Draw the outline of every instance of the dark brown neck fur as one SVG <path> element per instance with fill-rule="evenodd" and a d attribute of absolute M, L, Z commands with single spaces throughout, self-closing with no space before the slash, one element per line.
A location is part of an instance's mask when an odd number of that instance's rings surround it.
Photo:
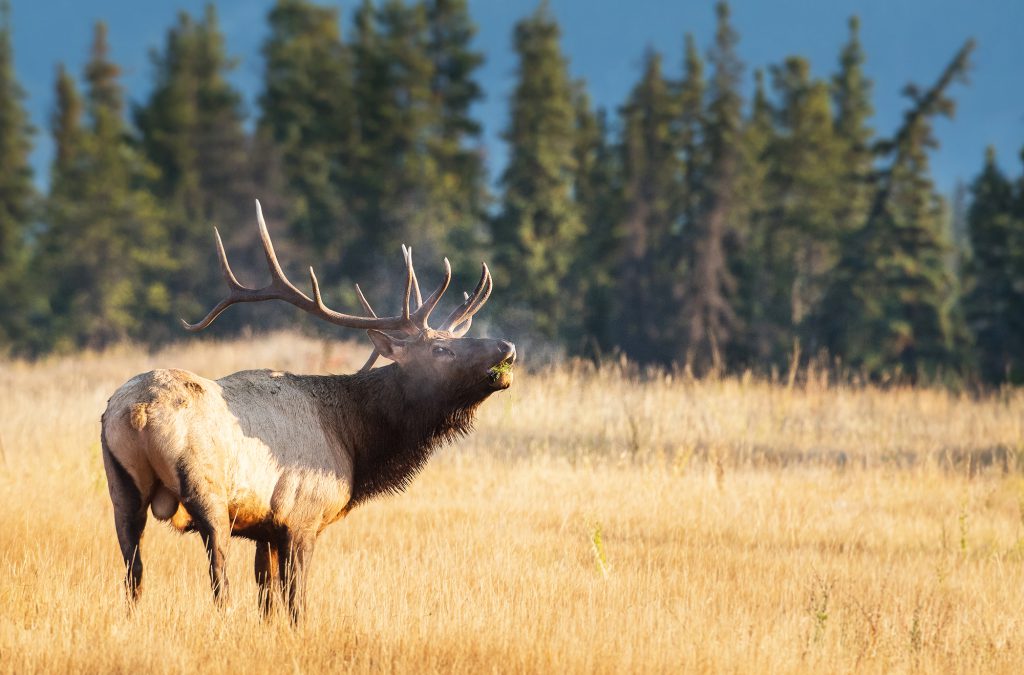
<path fill-rule="evenodd" d="M 485 396 L 456 396 L 449 393 L 412 385 L 397 365 L 392 365 L 351 375 L 327 376 L 307 376 L 312 392 L 321 403 L 323 424 L 335 435 L 340 447 L 352 456 L 354 476 L 350 507 L 382 494 L 398 493 L 404 490 L 436 449 L 467 434 L 472 428 L 476 409 Z"/>

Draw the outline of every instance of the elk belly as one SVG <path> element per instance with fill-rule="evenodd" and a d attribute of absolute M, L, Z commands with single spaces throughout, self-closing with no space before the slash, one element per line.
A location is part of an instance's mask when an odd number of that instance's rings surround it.
<path fill-rule="evenodd" d="M 317 471 L 299 471 L 285 471 L 275 487 L 271 505 L 276 522 L 286 523 L 291 529 L 316 531 L 343 516 L 351 495 L 351 480 L 346 477 L 342 479 L 335 475 Z"/>
<path fill-rule="evenodd" d="M 254 492 L 244 490 L 235 493 L 231 498 L 228 505 L 228 514 L 233 532 L 243 532 L 266 524 L 271 518 L 269 505 Z"/>

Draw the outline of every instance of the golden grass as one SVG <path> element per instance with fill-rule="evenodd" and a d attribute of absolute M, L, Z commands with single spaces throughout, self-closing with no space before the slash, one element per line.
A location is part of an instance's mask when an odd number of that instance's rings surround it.
<path fill-rule="evenodd" d="M 347 372 L 358 366 L 367 348 L 348 344 L 329 349 L 308 338 L 283 334 L 232 343 L 193 342 L 154 354 L 128 348 L 28 364 L 0 361 L 0 670 L 11 672 L 599 672 L 1021 672 L 1024 667 L 1024 446 L 1024 394 L 1009 392 L 979 400 L 935 390 L 828 387 L 815 379 L 790 387 L 745 379 L 629 378 L 613 367 L 597 373 L 582 367 L 518 374 L 513 388 L 485 404 L 475 435 L 437 456 L 405 495 L 365 505 L 327 531 L 316 549 L 309 616 L 296 630 L 280 615 L 266 624 L 257 617 L 251 543 L 233 539 L 229 553 L 231 597 L 227 611 L 211 603 L 202 545 L 151 520 L 142 549 L 146 567 L 143 599 L 134 615 L 125 615 L 121 592 L 121 567 L 98 446 L 98 419 L 108 395 L 131 374 L 154 367 L 178 365 L 213 377 L 246 367 Z"/>

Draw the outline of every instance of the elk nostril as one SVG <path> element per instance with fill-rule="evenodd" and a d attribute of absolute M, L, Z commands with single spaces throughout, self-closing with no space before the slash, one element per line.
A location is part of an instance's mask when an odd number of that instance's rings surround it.
<path fill-rule="evenodd" d="M 515 355 L 515 348 L 514 344 L 506 340 L 503 340 L 498 343 L 498 347 L 499 351 L 504 357 L 513 356 Z"/>

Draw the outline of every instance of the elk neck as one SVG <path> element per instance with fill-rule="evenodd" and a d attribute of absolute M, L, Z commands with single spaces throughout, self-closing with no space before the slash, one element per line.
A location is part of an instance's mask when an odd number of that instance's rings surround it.
<path fill-rule="evenodd" d="M 434 450 L 471 432 L 476 410 L 482 399 L 445 392 L 441 387 L 412 383 L 395 363 L 384 367 L 349 375 L 308 376 L 311 390 L 320 403 L 322 420 L 340 447 L 353 458 L 353 480 L 350 508 L 373 497 L 402 492 L 422 468 Z"/>

